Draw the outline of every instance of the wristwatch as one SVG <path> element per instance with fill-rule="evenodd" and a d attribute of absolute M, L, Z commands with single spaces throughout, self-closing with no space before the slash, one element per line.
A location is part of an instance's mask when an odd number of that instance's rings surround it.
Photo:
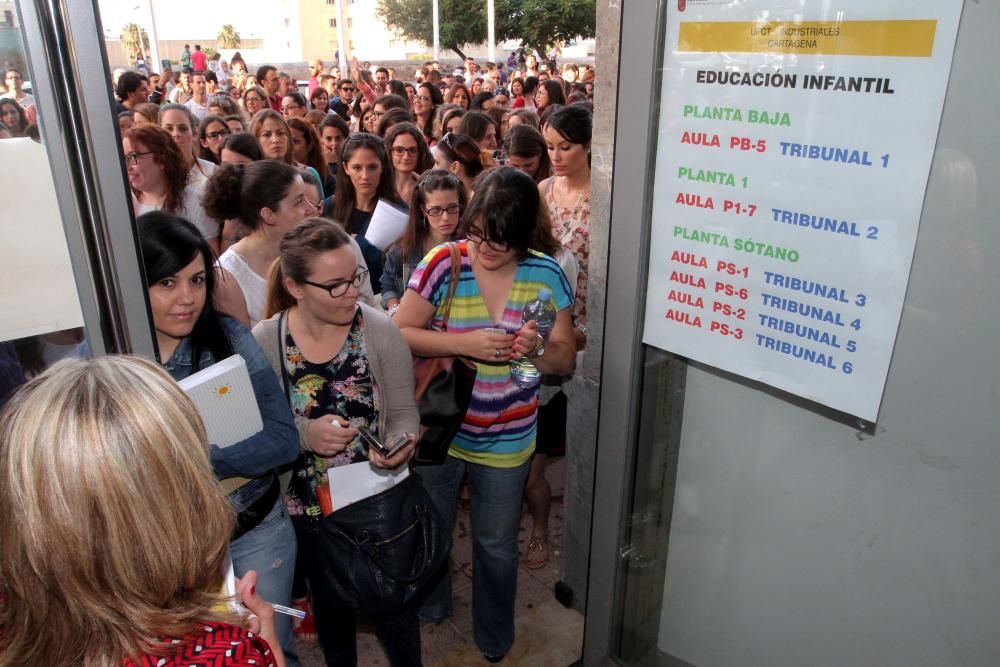
<path fill-rule="evenodd" d="M 536 334 L 539 343 L 536 348 L 529 358 L 534 359 L 540 357 L 544 354 L 545 350 L 545 338 L 540 334 Z"/>

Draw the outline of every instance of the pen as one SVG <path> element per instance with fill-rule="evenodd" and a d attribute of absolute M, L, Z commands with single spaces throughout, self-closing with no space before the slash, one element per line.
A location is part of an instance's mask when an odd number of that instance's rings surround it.
<path fill-rule="evenodd" d="M 279 604 L 271 603 L 272 608 L 277 612 L 296 617 L 296 618 L 303 619 L 307 616 L 305 611 L 285 606 Z"/>

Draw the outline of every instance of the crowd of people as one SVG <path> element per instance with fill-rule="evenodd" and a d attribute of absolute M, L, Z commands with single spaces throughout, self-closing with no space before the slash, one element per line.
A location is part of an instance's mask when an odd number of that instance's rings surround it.
<path fill-rule="evenodd" d="M 124 70 L 113 81 L 122 151 L 136 219 L 160 364 L 108 359 L 66 361 L 38 374 L 4 409 L 0 458 L 0 498 L 9 515 L 25 515 L 24 501 L 85 510 L 88 521 L 59 534 L 60 550 L 40 549 L 32 514 L 11 536 L 5 529 L 0 601 L 0 664 L 149 664 L 225 635 L 257 664 L 297 664 L 290 616 L 272 614 L 267 602 L 309 610 L 296 632 L 316 635 L 328 665 L 356 665 L 355 612 L 326 596 L 324 571 L 342 566 L 316 545 L 323 519 L 321 490 L 334 467 L 366 461 L 385 470 L 411 465 L 449 526 L 462 496 L 471 509 L 473 640 L 487 661 L 500 663 L 513 644 L 521 503 L 526 501 L 533 527 L 522 564 L 533 569 L 547 564 L 550 490 L 544 476 L 546 457 L 566 447 L 567 398 L 559 387 L 573 372 L 586 341 L 593 69 L 552 63 L 530 54 L 448 70 L 433 62 L 407 73 L 352 60 L 348 73 L 315 60 L 302 91 L 291 76 L 268 64 L 251 69 L 239 54 L 210 66 L 198 45 L 177 71 Z M 236 353 L 245 359 L 263 424 L 261 432 L 227 448 L 210 445 L 184 397 L 165 377 L 180 380 Z M 412 465 L 419 428 L 412 358 L 465 357 L 477 370 L 470 407 L 442 465 Z M 371 618 L 391 665 L 421 665 L 420 622 L 440 623 L 452 614 L 451 569 L 446 567 L 413 603 Z M 74 472 L 95 477 L 60 485 L 48 480 L 22 500 L 16 466 L 44 465 L 70 442 Z M 28 136 L 35 119 L 33 100 L 19 89 L 20 73 L 8 68 L 0 129 L 6 136 Z M 220 596 L 218 562 L 227 548 L 240 581 L 238 598 L 254 613 L 253 627 L 214 606 Z M 391 206 L 406 214 L 405 229 L 389 244 L 367 235 L 377 207 Z M 409 443 L 388 457 L 366 447 L 359 433 L 366 428 L 379 435 L 406 434 Z M 510 379 L 510 362 L 529 358 L 545 377 L 542 388 L 524 388 Z M 545 335 L 521 313 L 541 293 L 558 313 Z M 242 480 L 224 502 L 211 478 Z M 141 502 L 115 495 L 148 485 Z M 162 529 L 165 551 L 156 550 L 156 530 Z M 102 545 L 84 532 L 101 530 Z M 83 406 L 108 406 L 84 415 Z"/>

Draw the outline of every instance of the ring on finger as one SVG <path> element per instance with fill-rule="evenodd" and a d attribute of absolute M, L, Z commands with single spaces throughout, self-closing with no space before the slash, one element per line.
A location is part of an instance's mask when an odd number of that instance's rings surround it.
<path fill-rule="evenodd" d="M 502 352 L 500 348 L 496 348 L 495 351 L 495 357 L 499 358 L 502 354 Z"/>

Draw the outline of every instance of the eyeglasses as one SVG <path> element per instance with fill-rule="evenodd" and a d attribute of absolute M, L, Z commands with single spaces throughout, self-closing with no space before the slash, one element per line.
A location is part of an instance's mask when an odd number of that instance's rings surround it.
<path fill-rule="evenodd" d="M 317 283 L 310 281 L 301 281 L 305 284 L 326 290 L 332 298 L 338 298 L 346 294 L 351 285 L 358 289 L 362 285 L 363 281 L 368 275 L 368 269 L 359 269 L 351 279 L 339 281 L 328 285 Z"/>
<path fill-rule="evenodd" d="M 431 217 L 439 217 L 446 213 L 450 215 L 457 215 L 461 210 L 461 205 L 458 203 L 452 203 L 445 207 L 436 206 L 424 208 L 425 214 Z"/>
<path fill-rule="evenodd" d="M 487 239 L 482 231 L 471 227 L 466 234 L 467 239 L 477 245 L 479 245 L 484 243 L 497 252 L 507 252 L 510 248 L 509 243 Z"/>
<path fill-rule="evenodd" d="M 205 138 L 211 141 L 214 141 L 223 137 L 229 136 L 232 133 L 228 130 L 219 130 L 217 131 L 206 132 Z"/>
<path fill-rule="evenodd" d="M 247 96 L 244 100 L 248 103 L 252 102 L 257 103 L 261 103 L 263 102 L 263 98 L 258 97 L 254 96 Z"/>
<path fill-rule="evenodd" d="M 418 147 L 410 147 L 394 146 L 391 150 L 392 154 L 398 157 L 403 157 L 401 156 L 408 155 L 414 157 L 418 155 L 419 151 Z"/>
<path fill-rule="evenodd" d="M 139 158 L 144 156 L 153 154 L 152 150 L 145 152 L 136 152 L 125 154 L 124 158 L 127 165 L 132 166 L 138 165 Z"/>
<path fill-rule="evenodd" d="M 322 211 L 323 206 L 324 202 L 322 200 L 315 202 L 312 201 L 307 198 L 305 198 L 306 203 L 313 208 L 316 212 Z"/>
<path fill-rule="evenodd" d="M 288 105 L 283 105 L 281 108 L 281 112 L 285 112 L 301 108 L 301 106 L 296 104 L 292 104 Z"/>
<path fill-rule="evenodd" d="M 423 102 L 432 102 L 432 98 L 428 96 L 424 95 L 417 95 L 413 98 L 416 100 L 419 100 Z"/>

